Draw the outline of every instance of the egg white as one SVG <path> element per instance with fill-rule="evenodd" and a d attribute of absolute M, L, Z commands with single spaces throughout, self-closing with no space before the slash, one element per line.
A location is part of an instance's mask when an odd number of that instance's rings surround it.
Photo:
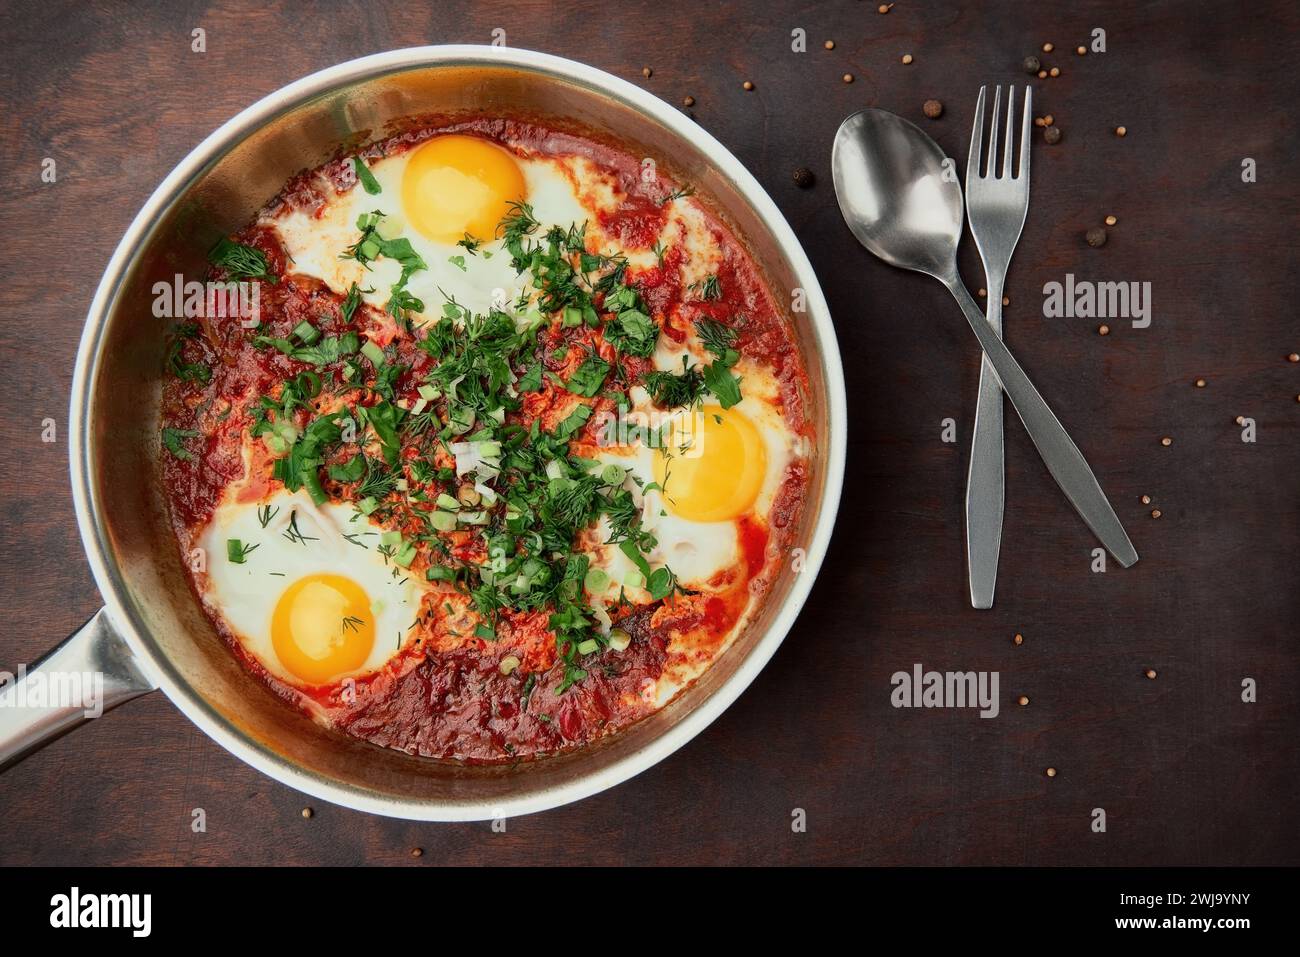
<path fill-rule="evenodd" d="M 375 623 L 375 643 L 364 663 L 353 675 L 362 675 L 378 669 L 407 642 L 420 608 L 424 587 L 402 569 L 386 562 L 378 550 L 381 532 L 350 505 L 328 503 L 317 507 L 306 493 L 281 491 L 260 502 L 235 503 L 229 496 L 218 505 L 200 540 L 208 566 L 200 587 L 205 601 L 216 610 L 242 645 L 270 672 L 291 685 L 301 686 L 305 683 L 286 669 L 274 650 L 271 629 L 272 614 L 280 597 L 291 584 L 308 575 L 332 573 L 352 580 L 367 594 Z M 227 553 L 227 541 L 232 538 L 256 549 L 247 552 L 244 564 L 230 562 Z M 306 541 L 292 540 L 287 534 L 292 520 Z M 258 507 L 273 509 L 264 529 L 258 515 Z"/>

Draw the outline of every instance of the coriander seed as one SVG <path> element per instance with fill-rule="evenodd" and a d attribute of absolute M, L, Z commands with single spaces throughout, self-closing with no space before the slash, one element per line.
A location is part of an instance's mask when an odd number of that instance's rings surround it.
<path fill-rule="evenodd" d="M 1061 128 L 1054 126 L 1044 128 L 1044 142 L 1050 145 L 1054 145 L 1060 142 L 1062 138 L 1062 133 Z"/>
<path fill-rule="evenodd" d="M 926 117 L 933 119 L 939 118 L 943 112 L 943 104 L 938 99 L 931 99 L 924 102 L 923 107 L 923 112 Z"/>

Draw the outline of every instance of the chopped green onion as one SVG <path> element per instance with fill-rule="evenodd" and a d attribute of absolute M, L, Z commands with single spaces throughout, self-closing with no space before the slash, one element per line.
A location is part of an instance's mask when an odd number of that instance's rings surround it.
<path fill-rule="evenodd" d="M 610 631 L 609 640 L 609 646 L 612 650 L 620 652 L 626 649 L 630 643 L 631 637 L 624 629 L 615 628 Z"/>
<path fill-rule="evenodd" d="M 581 642 L 577 645 L 577 652 L 581 655 L 588 655 L 599 649 L 599 642 L 594 639 L 588 639 Z"/>
<path fill-rule="evenodd" d="M 384 354 L 382 350 L 375 342 L 368 340 L 360 349 L 361 354 L 365 356 L 377 368 L 383 365 L 385 360 Z"/>
<path fill-rule="evenodd" d="M 312 345 L 319 339 L 321 334 L 310 322 L 303 320 L 294 327 L 292 334 L 298 338 L 307 345 Z"/>

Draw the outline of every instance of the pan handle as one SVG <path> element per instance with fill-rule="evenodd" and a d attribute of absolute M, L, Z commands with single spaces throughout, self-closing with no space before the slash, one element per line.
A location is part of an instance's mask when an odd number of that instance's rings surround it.
<path fill-rule="evenodd" d="M 0 671 L 0 772 L 59 736 L 125 702 L 158 687 L 140 669 L 132 653 L 111 622 L 106 609 L 101 609 L 81 628 L 29 668 L 20 667 L 17 674 Z"/>

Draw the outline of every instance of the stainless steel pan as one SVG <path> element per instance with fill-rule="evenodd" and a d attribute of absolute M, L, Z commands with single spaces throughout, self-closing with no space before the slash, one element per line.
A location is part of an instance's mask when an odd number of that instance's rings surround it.
<path fill-rule="evenodd" d="M 103 709 L 159 688 L 200 728 L 232 753 L 275 779 L 320 799 L 382 815 L 425 820 L 473 820 L 530 813 L 570 802 L 617 784 L 664 758 L 702 730 L 744 690 L 784 638 L 807 596 L 827 547 L 840 493 L 846 442 L 845 397 L 839 353 L 825 302 L 812 268 L 789 226 L 759 184 L 722 145 L 675 109 L 627 82 L 573 61 L 528 51 L 470 45 L 403 49 L 347 62 L 295 82 L 250 107 L 209 136 L 160 184 L 123 237 L 91 303 L 76 365 L 69 426 L 72 481 L 80 532 L 106 608 L 0 694 L 0 765 L 7 765 L 88 719 L 82 707 L 20 706 L 24 691 L 63 674 L 89 672 L 101 675 Z M 804 554 L 788 563 L 757 620 L 700 681 L 659 712 L 621 734 L 575 753 L 511 768 L 463 766 L 421 759 L 343 737 L 318 726 L 280 701 L 238 664 L 204 616 L 187 583 L 158 482 L 158 412 L 165 330 L 149 310 L 153 282 L 202 273 L 205 253 L 218 237 L 242 225 L 293 174 L 329 159 L 341 144 L 361 145 L 406 116 L 460 111 L 531 114 L 608 133 L 709 197 L 764 268 L 778 298 L 806 306 L 790 314 L 811 379 L 807 405 L 817 431 L 808 504 L 795 542 Z"/>

